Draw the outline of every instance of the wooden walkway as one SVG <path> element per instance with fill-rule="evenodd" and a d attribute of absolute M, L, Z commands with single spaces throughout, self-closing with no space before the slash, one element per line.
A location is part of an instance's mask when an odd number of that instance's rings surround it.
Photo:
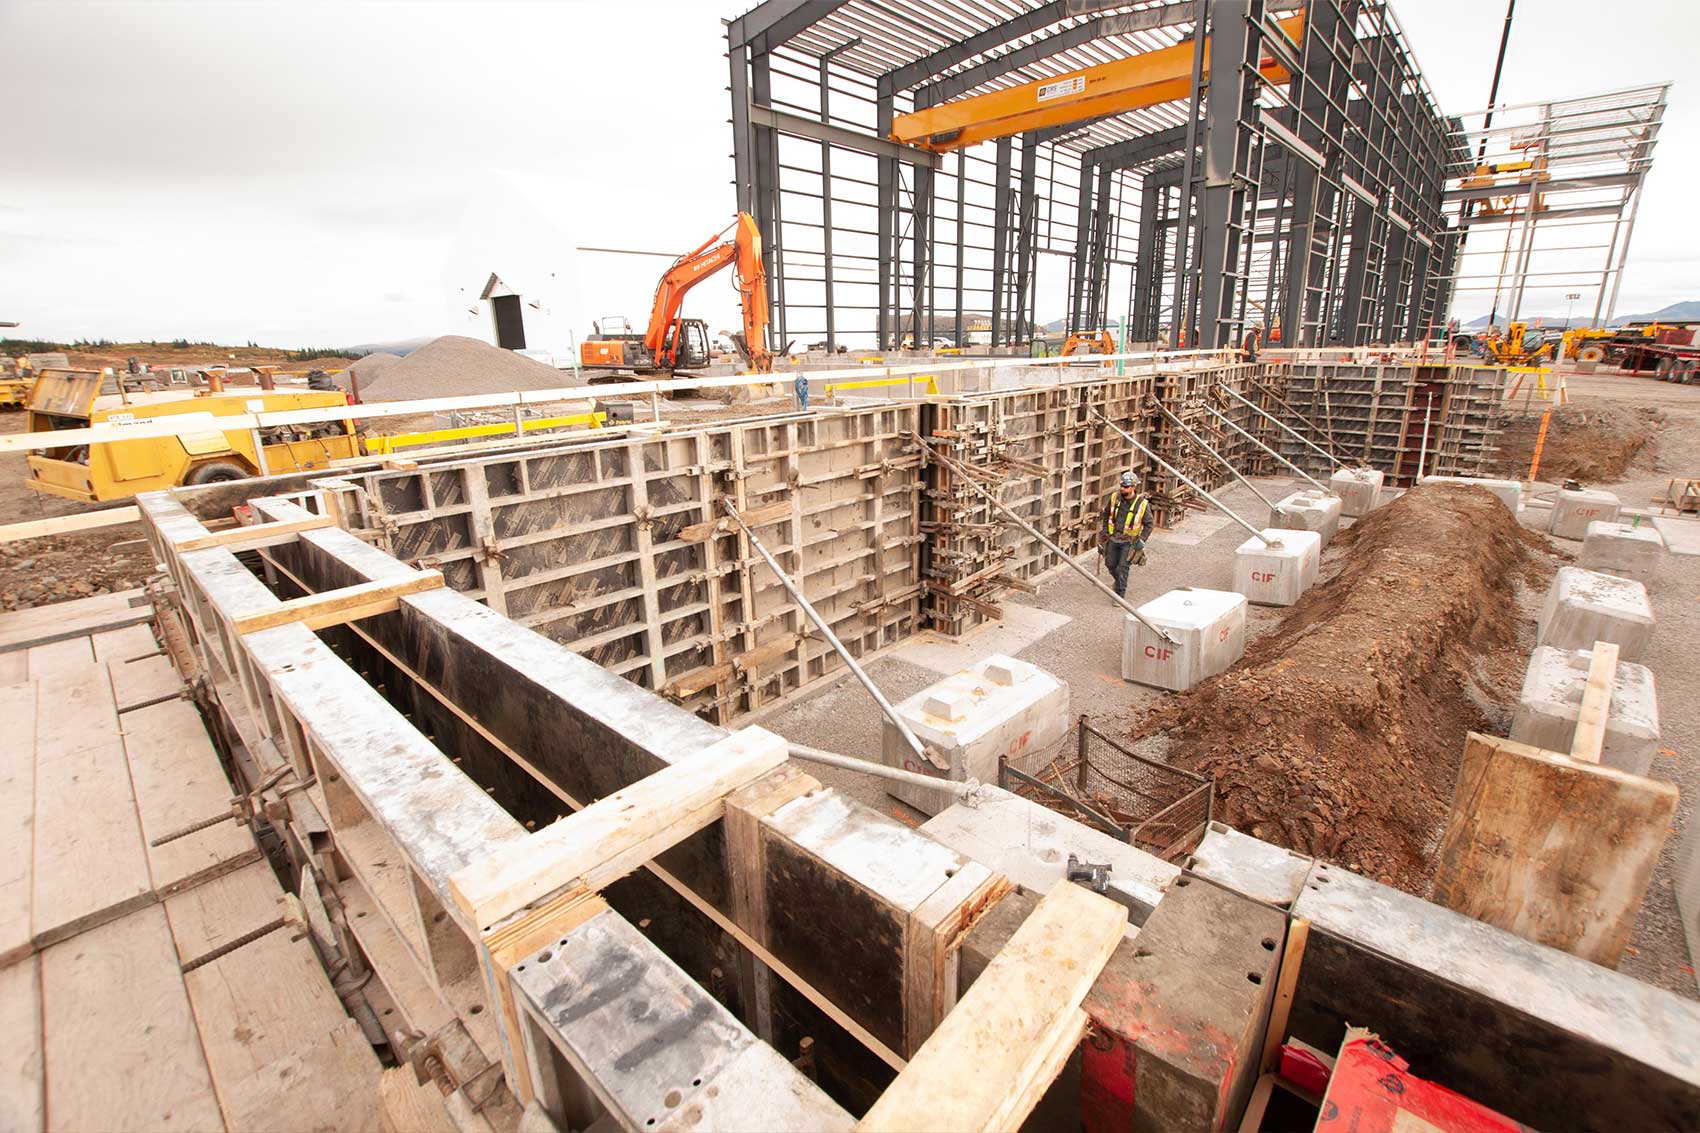
<path fill-rule="evenodd" d="M 52 1130 L 365 1130 L 378 1128 L 379 1060 L 336 995 L 303 928 L 284 920 L 290 903 L 245 824 L 233 818 L 153 846 L 154 841 L 231 809 L 232 786 L 176 670 L 124 594 L 0 617 L 0 904 L 0 1071 L 0 1133 Z M 207 958 L 251 933 L 257 937 L 212 959 Z"/>

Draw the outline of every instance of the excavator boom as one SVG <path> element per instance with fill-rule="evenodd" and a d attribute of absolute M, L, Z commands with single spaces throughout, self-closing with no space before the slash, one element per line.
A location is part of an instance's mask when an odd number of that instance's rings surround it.
<path fill-rule="evenodd" d="M 767 344 L 767 294 L 759 231 L 751 215 L 739 212 L 731 240 L 718 243 L 719 234 L 676 261 L 663 276 L 657 288 L 645 337 L 645 347 L 660 368 L 673 369 L 680 342 L 680 312 L 685 295 L 698 283 L 729 265 L 734 266 L 735 283 L 739 291 L 743 317 L 743 332 L 739 346 L 758 373 L 772 370 L 772 354 Z"/>

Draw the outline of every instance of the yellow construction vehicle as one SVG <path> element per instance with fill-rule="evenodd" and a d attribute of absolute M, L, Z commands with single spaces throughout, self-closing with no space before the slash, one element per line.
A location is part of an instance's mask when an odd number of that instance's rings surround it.
<path fill-rule="evenodd" d="M 269 427 L 259 430 L 260 449 L 256 451 L 255 432 L 244 428 L 225 430 L 216 427 L 215 418 L 257 412 L 349 406 L 343 392 L 203 391 L 189 397 L 178 391 L 101 395 L 102 375 L 94 372 L 47 370 L 37 379 L 28 402 L 30 432 L 46 432 L 105 424 L 120 425 L 174 415 L 205 420 L 206 430 L 175 436 L 82 444 L 44 450 L 28 457 L 28 488 L 85 502 L 119 499 L 148 491 L 326 467 L 334 460 L 361 455 L 353 419 Z"/>
<path fill-rule="evenodd" d="M 1553 343 L 1543 340 L 1539 332 L 1531 334 L 1525 321 L 1510 322 L 1505 335 L 1499 335 L 1496 328 L 1490 328 L 1483 341 L 1483 349 L 1487 360 L 1492 364 L 1508 366 L 1532 366 L 1551 359 Z"/>

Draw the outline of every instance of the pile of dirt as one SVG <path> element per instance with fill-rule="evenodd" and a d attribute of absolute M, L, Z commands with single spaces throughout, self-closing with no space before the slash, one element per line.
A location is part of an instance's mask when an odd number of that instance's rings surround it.
<path fill-rule="evenodd" d="M 154 572 L 154 559 L 138 525 L 125 525 L 104 531 L 0 544 L 0 610 L 13 610 L 43 606 L 90 596 L 123 591 L 140 586 Z"/>
<path fill-rule="evenodd" d="M 1553 569 L 1538 536 L 1526 532 L 1493 496 L 1478 487 L 1430 485 L 1410 492 L 1355 524 L 1338 538 L 1347 553 L 1338 575 L 1309 592 L 1277 627 L 1257 640 L 1235 668 L 1153 708 L 1131 734 L 1142 750 L 1158 750 L 1171 763 L 1215 777 L 1217 818 L 1261 838 L 1347 867 L 1417 895 L 1426 897 L 1467 731 L 1492 725 L 1479 705 L 1514 701 L 1526 658 L 1518 644 L 1517 579 L 1539 586 Z"/>
<path fill-rule="evenodd" d="M 1586 484 L 1607 484 L 1623 480 L 1632 463 L 1658 430 L 1664 419 L 1657 410 L 1645 407 L 1584 406 L 1573 403 L 1552 410 L 1537 472 L 1538 478 L 1551 483 L 1573 478 Z M 1513 418 L 1501 436 L 1492 474 L 1509 477 L 1526 478 L 1539 436 L 1542 413 Z"/>
<path fill-rule="evenodd" d="M 450 335 L 437 338 L 397 361 L 379 365 L 368 381 L 368 372 L 359 368 L 361 401 L 396 401 L 555 388 L 572 384 L 572 380 L 551 366 L 472 338 Z M 361 362 L 368 362 L 381 356 L 372 354 Z"/>

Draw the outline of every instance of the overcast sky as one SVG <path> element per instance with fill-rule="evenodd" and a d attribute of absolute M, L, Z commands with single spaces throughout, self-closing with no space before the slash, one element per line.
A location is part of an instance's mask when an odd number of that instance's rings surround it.
<path fill-rule="evenodd" d="M 470 194 L 497 178 L 517 188 L 575 244 L 680 251 L 707 239 L 734 211 L 722 21 L 744 5 L 711 0 L 556 3 L 371 3 L 0 0 L 0 106 L 0 320 L 19 320 L 27 337 L 188 338 L 273 345 L 334 345 L 432 335 L 444 328 L 444 264 Z M 1583 0 L 1522 0 L 1500 93 L 1502 103 L 1561 97 L 1678 78 L 1637 228 L 1619 314 L 1700 296 L 1692 266 L 1700 256 L 1693 186 L 1700 182 L 1700 95 L 1682 81 L 1700 41 L 1700 7 L 1683 0 L 1621 0 L 1608 11 Z M 1485 106 L 1503 11 L 1502 0 L 1408 0 L 1394 4 L 1444 111 L 1457 113 Z M 591 255 L 576 265 L 586 306 L 642 321 L 662 260 Z M 729 289 L 703 304 L 713 327 L 733 312 Z"/>

